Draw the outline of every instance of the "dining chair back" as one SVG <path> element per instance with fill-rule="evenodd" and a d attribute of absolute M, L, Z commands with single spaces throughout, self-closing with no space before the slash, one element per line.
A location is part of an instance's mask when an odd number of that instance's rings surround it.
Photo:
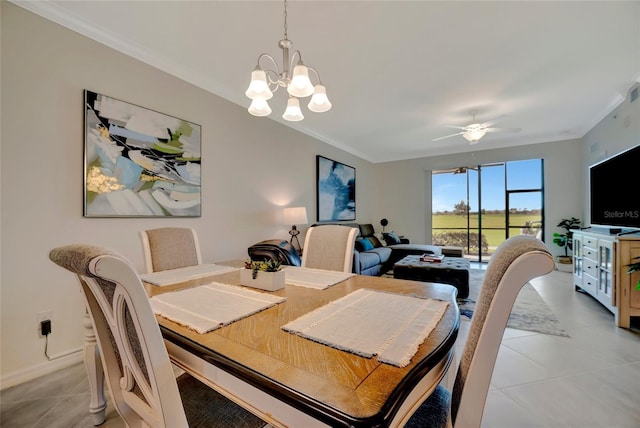
<path fill-rule="evenodd" d="M 140 233 L 143 249 L 146 273 L 154 272 L 191 266 L 202 264 L 202 260 L 197 232 L 191 228 L 164 227 L 155 229 L 143 230 Z"/>
<path fill-rule="evenodd" d="M 555 268 L 554 260 L 543 242 L 534 237 L 521 235 L 510 238 L 502 243 L 491 257 L 472 319 L 469 334 L 460 361 L 455 379 L 452 394 L 441 385 L 434 391 L 412 416 L 406 427 L 430 426 L 446 426 L 447 422 L 456 427 L 472 428 L 480 426 L 487 395 L 497 356 L 507 322 L 514 303 L 521 289 L 529 280 L 547 274 Z"/>
<path fill-rule="evenodd" d="M 115 253 L 100 247 L 75 244 L 52 249 L 49 256 L 53 262 L 77 275 L 85 298 L 94 329 L 105 375 L 117 411 L 128 427 L 239 426 L 261 426 L 260 419 L 245 411 L 210 388 L 186 374 L 176 379 L 159 327 L 144 288 L 139 277 L 131 263 Z M 213 418 L 226 418 L 221 422 Z M 228 421 L 229 415 L 233 416 L 234 420 Z"/>
<path fill-rule="evenodd" d="M 338 225 L 320 225 L 309 228 L 306 234 L 302 258 L 302 267 L 312 268 L 345 272 L 352 272 L 354 250 L 355 240 L 358 232 L 358 228 Z"/>

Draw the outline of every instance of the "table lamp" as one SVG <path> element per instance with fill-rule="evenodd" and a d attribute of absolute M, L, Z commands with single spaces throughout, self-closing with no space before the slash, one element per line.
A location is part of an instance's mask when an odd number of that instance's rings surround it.
<path fill-rule="evenodd" d="M 295 246 L 293 243 L 294 238 L 297 243 L 297 250 L 302 251 L 298 238 L 299 233 L 300 233 L 297 229 L 296 224 L 307 224 L 308 222 L 307 216 L 306 207 L 291 207 L 284 209 L 284 223 L 293 225 L 289 233 L 291 235 L 290 244 Z"/>

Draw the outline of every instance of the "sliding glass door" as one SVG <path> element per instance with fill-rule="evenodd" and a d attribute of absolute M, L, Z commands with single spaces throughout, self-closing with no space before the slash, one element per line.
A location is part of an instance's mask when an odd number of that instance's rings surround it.
<path fill-rule="evenodd" d="M 533 235 L 543 239 L 543 163 L 540 158 L 522 161 L 506 162 L 456 168 L 432 172 L 432 240 L 435 245 L 444 245 L 462 247 L 466 257 L 474 261 L 487 262 L 499 244 L 511 236 L 523 234 Z"/>

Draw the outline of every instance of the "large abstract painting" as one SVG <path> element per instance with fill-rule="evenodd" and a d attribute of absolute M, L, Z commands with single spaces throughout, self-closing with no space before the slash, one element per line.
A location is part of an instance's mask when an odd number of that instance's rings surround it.
<path fill-rule="evenodd" d="M 355 168 L 327 158 L 317 155 L 317 218 L 319 222 L 330 221 L 344 221 L 349 220 L 354 221 L 356 217 Z"/>
<path fill-rule="evenodd" d="M 160 216 L 197 217 L 201 215 L 201 127 L 196 124 L 103 95 L 85 89 L 85 152 L 84 215 L 88 217 L 155 217 Z"/>

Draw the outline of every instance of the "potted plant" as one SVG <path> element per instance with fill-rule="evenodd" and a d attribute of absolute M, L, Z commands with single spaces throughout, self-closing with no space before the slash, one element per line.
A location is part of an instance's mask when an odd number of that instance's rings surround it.
<path fill-rule="evenodd" d="M 564 256 L 558 256 L 557 259 L 559 263 L 566 264 L 571 264 L 573 259 L 569 255 L 569 250 L 572 250 L 573 242 L 572 236 L 573 234 L 572 229 L 579 227 L 581 221 L 574 217 L 569 218 L 571 219 L 562 219 L 556 226 L 565 229 L 565 233 L 553 233 L 553 243 L 554 243 L 564 249 Z"/>
<path fill-rule="evenodd" d="M 269 291 L 274 291 L 284 287 L 285 279 L 285 273 L 282 269 L 279 261 L 271 259 L 262 261 L 252 261 L 250 260 L 245 262 L 245 268 L 240 271 L 240 281 L 242 285 Z"/>
<path fill-rule="evenodd" d="M 639 261 L 627 265 L 628 269 L 627 274 L 631 274 L 635 272 L 639 272 L 640 270 L 640 257 L 635 257 L 635 258 L 631 260 L 639 260 Z M 640 280 L 639 280 L 635 287 L 636 290 L 640 290 Z"/>

